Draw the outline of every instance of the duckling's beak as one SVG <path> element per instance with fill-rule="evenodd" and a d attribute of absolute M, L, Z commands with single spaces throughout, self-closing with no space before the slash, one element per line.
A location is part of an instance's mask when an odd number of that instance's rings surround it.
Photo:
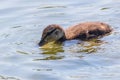
<path fill-rule="evenodd" d="M 39 43 L 38 45 L 41 46 L 43 46 L 45 43 L 46 42 L 42 39 Z"/>

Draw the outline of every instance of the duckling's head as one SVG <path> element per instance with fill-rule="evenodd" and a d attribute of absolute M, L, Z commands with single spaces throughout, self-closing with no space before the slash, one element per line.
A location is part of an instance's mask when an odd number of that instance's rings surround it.
<path fill-rule="evenodd" d="M 50 42 L 55 41 L 53 42 L 62 41 L 65 39 L 65 35 L 64 31 L 60 26 L 56 24 L 51 24 L 53 25 L 48 25 L 43 31 L 41 39 L 39 43 L 39 46 L 42 46 Z"/>

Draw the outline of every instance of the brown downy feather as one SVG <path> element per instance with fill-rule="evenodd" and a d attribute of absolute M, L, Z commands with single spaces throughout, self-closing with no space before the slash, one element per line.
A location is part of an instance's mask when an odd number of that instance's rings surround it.
<path fill-rule="evenodd" d="M 73 26 L 70 27 L 65 30 L 65 35 L 67 40 L 68 38 L 68 40 L 77 38 L 81 39 L 85 40 L 83 39 L 88 39 L 97 37 L 102 36 L 106 34 L 111 32 L 112 30 L 109 25 L 101 22 L 84 22 L 86 23 L 81 23 L 77 25 Z"/>

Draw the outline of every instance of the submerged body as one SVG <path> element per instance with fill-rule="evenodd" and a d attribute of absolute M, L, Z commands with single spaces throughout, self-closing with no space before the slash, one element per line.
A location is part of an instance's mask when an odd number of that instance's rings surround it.
<path fill-rule="evenodd" d="M 55 24 L 49 25 L 44 29 L 41 40 L 39 43 L 40 47 L 41 46 L 48 43 L 53 41 L 58 42 L 63 42 L 65 40 L 78 39 L 82 40 L 86 40 L 94 38 L 97 38 L 105 35 L 111 32 L 112 30 L 110 26 L 108 24 L 100 22 L 83 22 L 85 23 L 81 23 L 74 26 L 69 27 L 65 30 L 61 29 L 63 28 L 61 27 L 60 26 Z"/>

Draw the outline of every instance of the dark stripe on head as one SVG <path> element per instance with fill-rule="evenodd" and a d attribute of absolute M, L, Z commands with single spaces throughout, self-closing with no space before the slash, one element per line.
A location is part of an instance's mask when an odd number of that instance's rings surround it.
<path fill-rule="evenodd" d="M 53 33 L 56 29 L 51 30 L 53 31 L 47 33 L 42 39 L 41 41 L 44 41 L 45 38 Z"/>

